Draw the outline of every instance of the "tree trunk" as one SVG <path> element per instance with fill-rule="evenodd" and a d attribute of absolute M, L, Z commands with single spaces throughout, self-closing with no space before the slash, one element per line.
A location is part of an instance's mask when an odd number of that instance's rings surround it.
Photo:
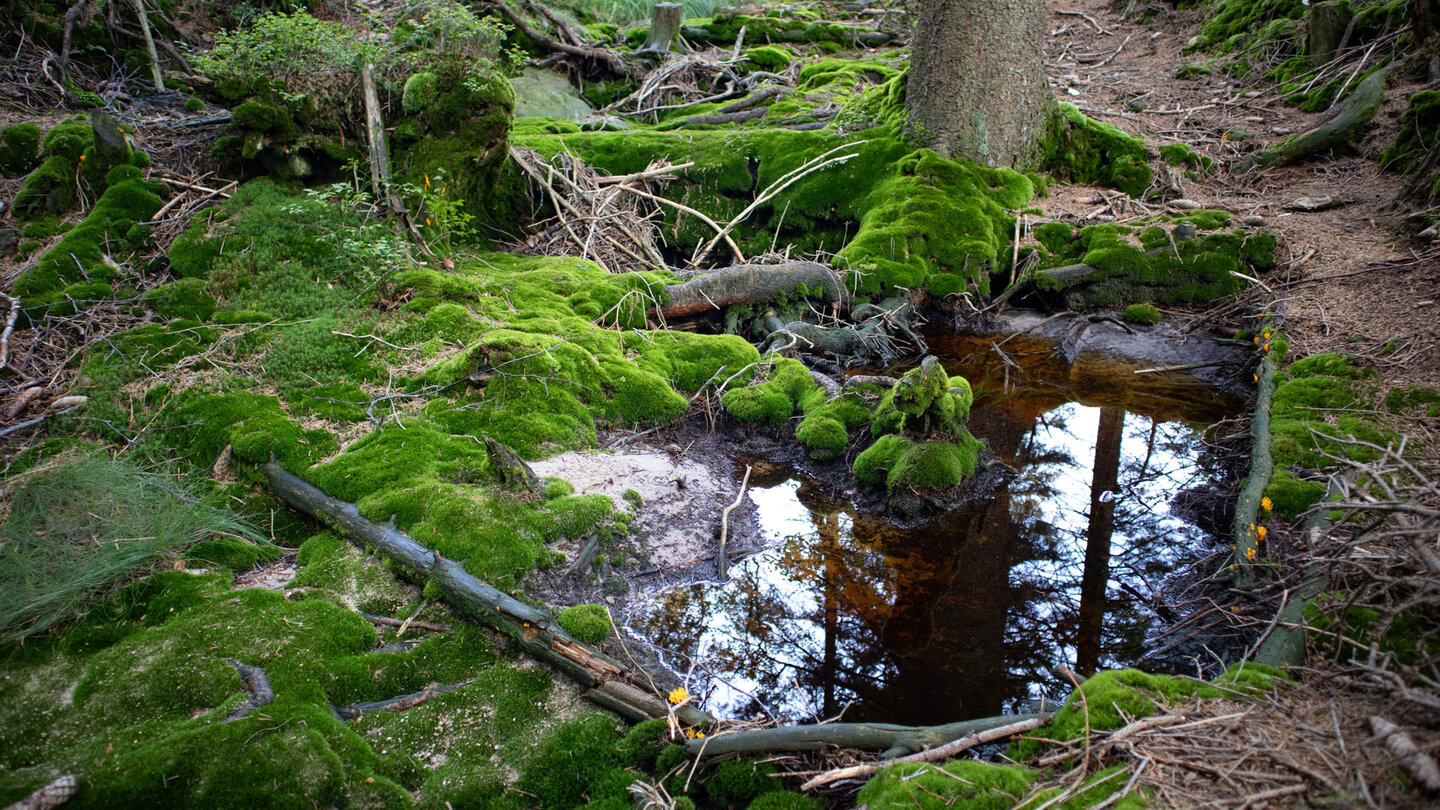
<path fill-rule="evenodd" d="M 1410 19 L 1412 27 L 1413 42 L 1417 47 L 1435 33 L 1437 27 L 1440 23 L 1440 0 L 1410 0 Z"/>
<path fill-rule="evenodd" d="M 1082 576 L 1077 637 L 1077 671 L 1087 677 L 1094 674 L 1099 666 L 1112 537 L 1114 529 L 1114 496 L 1117 491 L 1125 411 L 1122 407 L 1108 406 L 1101 409 L 1093 468 L 1086 552 Z"/>
<path fill-rule="evenodd" d="M 949 157 L 966 157 L 990 167 L 1035 168 L 1040 160 L 1039 140 L 1056 111 L 1043 66 L 1042 49 L 1045 33 L 1047 3 L 1033 0 L 923 0 L 906 89 L 909 126 L 913 137 Z"/>

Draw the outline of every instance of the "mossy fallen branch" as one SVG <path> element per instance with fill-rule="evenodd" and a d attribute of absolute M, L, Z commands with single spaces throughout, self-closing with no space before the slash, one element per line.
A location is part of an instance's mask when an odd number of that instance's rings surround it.
<path fill-rule="evenodd" d="M 667 302 L 655 311 L 668 320 L 689 317 L 706 311 L 741 304 L 762 304 L 784 297 L 799 295 L 843 304 L 847 296 L 839 276 L 823 264 L 805 261 L 794 261 L 775 265 L 761 265 L 747 264 L 723 268 L 695 279 L 666 288 Z"/>
<path fill-rule="evenodd" d="M 1286 140 L 1237 165 L 1234 171 L 1239 174 L 1257 167 L 1261 168 L 1289 163 L 1317 152 L 1347 143 L 1376 115 L 1383 100 L 1386 80 L 1393 65 L 1377 70 L 1357 85 L 1351 96 L 1339 110 L 1336 115 L 1310 131 Z"/>
<path fill-rule="evenodd" d="M 1274 470 L 1273 458 L 1270 451 L 1271 434 L 1270 429 L 1271 403 L 1276 387 L 1275 377 L 1276 365 L 1268 351 L 1262 358 L 1257 371 L 1257 401 L 1251 424 L 1252 447 L 1250 472 L 1237 504 L 1234 527 L 1236 541 L 1233 562 L 1236 583 L 1243 588 L 1253 584 L 1255 560 L 1259 553 L 1260 534 L 1257 530 L 1256 523 L 1264 494 Z"/>
<path fill-rule="evenodd" d="M 688 754 L 695 756 L 714 757 L 730 754 L 750 755 L 786 751 L 807 751 L 835 748 L 882 750 L 893 755 L 915 752 L 944 745 L 964 737 L 1021 722 L 1040 719 L 1041 714 L 1023 714 L 976 719 L 934 726 L 906 726 L 890 724 L 855 723 L 838 723 L 771 728 L 736 732 L 692 740 L 686 744 Z"/>
<path fill-rule="evenodd" d="M 490 627 L 513 639 L 523 653 L 550 665 L 591 690 L 584 697 L 633 720 L 669 717 L 669 707 L 662 698 L 647 690 L 648 679 L 571 636 L 549 612 L 525 604 L 468 574 L 460 563 L 444 558 L 393 527 L 377 525 L 361 516 L 355 505 L 337 499 L 286 470 L 274 459 L 261 467 L 272 492 L 301 513 L 328 524 L 353 542 L 379 553 L 416 581 L 436 583 L 445 603 L 475 622 Z M 674 712 L 686 724 L 707 725 L 714 719 L 694 707 L 682 707 Z"/>

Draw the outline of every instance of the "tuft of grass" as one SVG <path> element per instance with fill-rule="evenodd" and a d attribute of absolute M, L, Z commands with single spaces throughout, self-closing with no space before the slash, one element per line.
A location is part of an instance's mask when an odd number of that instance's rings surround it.
<path fill-rule="evenodd" d="M 265 542 L 245 521 L 192 499 L 175 478 L 143 471 L 128 462 L 99 455 L 70 455 L 32 473 L 14 495 L 9 521 L 0 528 L 0 642 L 17 643 L 84 614 L 91 604 L 138 577 L 174 564 L 188 547 L 219 536 L 256 544 Z"/>

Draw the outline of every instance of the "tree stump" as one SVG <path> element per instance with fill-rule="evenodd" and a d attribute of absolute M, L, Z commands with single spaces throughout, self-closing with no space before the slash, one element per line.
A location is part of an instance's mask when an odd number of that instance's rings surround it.
<path fill-rule="evenodd" d="M 1333 59 L 1353 15 L 1348 0 L 1328 0 L 1314 4 L 1309 7 L 1306 47 L 1306 53 L 1316 65 L 1327 63 Z"/>
<path fill-rule="evenodd" d="M 650 54 L 663 55 L 669 53 L 673 50 L 686 51 L 683 45 L 677 48 L 677 40 L 682 18 L 682 5 L 678 3 L 656 3 L 653 10 L 649 37 L 643 47 L 635 53 L 640 54 Z"/>

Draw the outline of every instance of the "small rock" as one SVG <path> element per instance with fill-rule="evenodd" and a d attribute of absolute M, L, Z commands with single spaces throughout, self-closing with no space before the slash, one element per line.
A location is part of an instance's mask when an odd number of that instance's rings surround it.
<path fill-rule="evenodd" d="M 1258 227 L 1264 225 L 1265 221 L 1263 217 L 1258 215 L 1249 215 L 1241 219 L 1242 224 Z"/>
<path fill-rule="evenodd" d="M 1430 226 L 1419 232 L 1417 235 L 1421 240 L 1428 241 L 1434 240 L 1437 236 L 1437 227 L 1440 227 L 1440 223 L 1437 223 Z"/>
<path fill-rule="evenodd" d="M 1276 126 L 1270 129 L 1272 134 L 1281 135 L 1289 134 L 1293 131 L 1290 127 Z"/>
<path fill-rule="evenodd" d="M 607 596 L 603 598 L 605 602 L 610 605 L 614 605 L 616 601 L 614 596 Z"/>
<path fill-rule="evenodd" d="M 1317 212 L 1342 207 L 1349 204 L 1349 200 L 1328 196 L 1323 197 L 1302 197 L 1282 206 L 1282 210 L 1305 212 Z"/>
<path fill-rule="evenodd" d="M 1176 225 L 1173 231 L 1174 239 L 1178 242 L 1183 242 L 1193 240 L 1197 238 L 1198 234 L 1197 226 L 1191 222 L 1181 222 Z"/>

